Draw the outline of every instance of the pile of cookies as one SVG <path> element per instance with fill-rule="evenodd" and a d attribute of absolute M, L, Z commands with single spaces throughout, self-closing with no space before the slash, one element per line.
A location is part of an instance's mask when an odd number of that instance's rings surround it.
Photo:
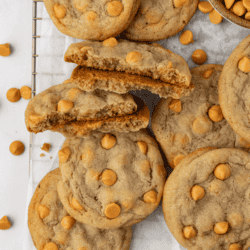
<path fill-rule="evenodd" d="M 63 134 L 66 139 L 58 154 L 59 160 L 59 168 L 47 174 L 39 184 L 30 203 L 28 224 L 34 244 L 38 250 L 129 249 L 132 233 L 131 226 L 142 221 L 155 210 L 163 197 L 162 206 L 165 220 L 171 232 L 180 244 L 188 249 L 225 249 L 234 250 L 247 249 L 250 245 L 250 219 L 249 215 L 250 173 L 250 156 L 248 152 L 250 145 L 249 121 L 250 37 L 245 38 L 228 59 L 225 65 L 203 65 L 190 70 L 184 59 L 178 55 L 156 43 L 139 43 L 113 37 L 122 33 L 131 40 L 142 41 L 153 41 L 166 38 L 183 29 L 196 10 L 199 1 L 192 0 L 156 1 L 143 1 L 129 0 L 117 1 L 43 0 L 50 16 L 57 28 L 66 35 L 89 40 L 71 44 L 63 57 L 66 62 L 78 64 L 69 79 L 42 92 L 29 101 L 25 114 L 25 120 L 28 131 L 37 133 L 49 130 Z M 152 118 L 152 130 L 165 155 L 170 166 L 174 169 L 167 181 L 163 160 L 156 142 L 146 131 L 150 117 L 149 109 L 143 101 L 129 93 L 129 91 L 145 89 L 162 97 L 154 111 Z"/>

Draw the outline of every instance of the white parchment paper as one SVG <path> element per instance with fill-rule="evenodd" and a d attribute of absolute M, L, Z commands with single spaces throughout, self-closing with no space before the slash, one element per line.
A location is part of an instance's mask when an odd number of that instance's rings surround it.
<path fill-rule="evenodd" d="M 190 68 L 197 66 L 192 61 L 191 56 L 194 50 L 199 49 L 203 49 L 208 54 L 208 59 L 206 63 L 213 64 L 224 64 L 228 57 L 241 40 L 250 34 L 249 30 L 240 27 L 225 20 L 221 24 L 215 25 L 209 22 L 208 14 L 203 14 L 198 9 L 194 16 L 184 30 L 192 30 L 194 37 L 194 43 L 189 45 L 182 45 L 179 41 L 180 33 L 173 37 L 158 42 L 163 46 L 182 56 L 187 61 Z M 39 56 L 37 60 L 37 75 L 36 94 L 53 85 L 58 84 L 69 78 L 72 71 L 76 65 L 63 62 L 63 57 L 64 53 L 70 44 L 79 40 L 68 37 L 62 34 L 55 28 L 46 11 L 42 3 L 38 5 L 38 13 L 43 19 L 38 26 L 38 35 L 42 36 L 37 42 L 37 53 Z M 161 207 L 160 205 L 148 218 L 139 224 L 133 226 L 133 236 L 130 250 L 179 250 L 184 248 L 180 246 L 171 234 L 164 220 Z M 60 134 L 47 131 L 34 136 L 34 141 L 32 147 L 32 170 L 29 183 L 29 188 L 27 196 L 27 210 L 31 198 L 37 185 L 46 173 L 58 167 L 57 153 L 65 138 Z M 140 97 L 146 102 L 150 109 L 151 115 L 155 106 L 160 100 L 158 96 L 153 94 L 148 91 L 133 91 L 134 94 Z M 25 227 L 26 235 L 23 244 L 23 250 L 35 250 L 27 227 Z M 45 157 L 41 158 L 40 155 L 42 152 L 40 148 L 44 142 L 49 142 L 53 145 L 50 153 L 46 153 Z"/>

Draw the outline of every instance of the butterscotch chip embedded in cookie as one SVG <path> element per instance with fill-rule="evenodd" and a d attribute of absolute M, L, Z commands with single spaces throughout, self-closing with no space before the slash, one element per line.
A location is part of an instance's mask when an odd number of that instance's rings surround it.
<path fill-rule="evenodd" d="M 124 133 L 114 132 L 108 136 L 115 139 L 116 144 L 108 149 L 102 145 L 102 140 L 106 135 L 101 133 L 93 132 L 89 137 L 73 138 L 67 138 L 62 147 L 71 149 L 71 156 L 67 162 L 60 161 L 59 164 L 63 178 L 58 187 L 58 193 L 63 204 L 69 215 L 78 221 L 99 228 L 106 229 L 117 228 L 123 226 L 130 226 L 143 220 L 157 208 L 161 199 L 162 192 L 166 177 L 166 172 L 163 166 L 163 161 L 156 143 L 145 131 Z M 77 199 L 77 206 L 73 205 Z M 84 209 L 78 209 L 79 206 Z"/>
<path fill-rule="evenodd" d="M 250 155 L 246 152 L 242 150 L 230 148 L 217 149 L 213 148 L 202 148 L 186 156 L 176 167 L 167 180 L 164 189 L 162 206 L 165 220 L 170 231 L 179 243 L 186 249 L 198 249 L 202 250 L 211 249 L 248 249 L 250 233 L 248 229 L 249 220 L 249 216 L 248 212 L 250 207 L 249 199 L 250 189 Z M 217 179 L 214 173 L 215 168 L 222 164 L 230 166 L 231 172 L 230 176 L 223 180 Z M 202 187 L 205 193 L 203 198 L 195 201 L 188 191 L 197 186 Z"/>
<path fill-rule="evenodd" d="M 101 250 L 104 245 L 106 250 L 129 250 L 132 234 L 132 228 L 130 227 L 108 230 L 101 230 L 82 223 L 78 222 L 67 213 L 59 199 L 57 191 L 57 185 L 61 178 L 61 174 L 59 169 L 56 170 L 49 172 L 38 185 L 32 198 L 29 206 L 28 215 L 28 224 L 30 233 L 34 244 L 37 249 L 48 250 L 66 250 L 70 249 L 79 250 L 84 250 L 88 249 L 95 250 Z M 70 197 L 73 204 L 75 203 L 74 198 Z"/>

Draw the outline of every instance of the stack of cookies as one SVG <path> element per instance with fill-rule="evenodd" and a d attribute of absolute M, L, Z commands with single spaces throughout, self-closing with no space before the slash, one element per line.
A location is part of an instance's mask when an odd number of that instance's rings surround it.
<path fill-rule="evenodd" d="M 235 250 L 246 249 L 250 246 L 250 218 L 248 214 L 250 186 L 250 156 L 246 151 L 250 148 L 249 117 L 249 103 L 250 35 L 239 45 L 229 58 L 225 65 L 204 65 L 190 70 L 184 59 L 178 55 L 156 43 L 142 43 L 114 38 L 120 34 L 131 40 L 149 42 L 168 38 L 183 29 L 196 11 L 198 0 L 153 1 L 149 0 L 96 1 L 80 0 L 43 0 L 48 12 L 56 27 L 64 34 L 78 38 L 88 40 L 70 45 L 64 56 L 66 62 L 78 64 L 70 78 L 61 84 L 52 87 L 37 95 L 29 102 L 25 114 L 25 120 L 28 131 L 37 133 L 49 130 L 63 134 L 66 139 L 59 153 L 59 168 L 47 174 L 37 187 L 29 207 L 29 228 L 35 247 L 40 250 L 72 250 L 129 249 L 132 234 L 131 226 L 142 221 L 155 210 L 163 197 L 163 211 L 166 222 L 171 232 L 180 244 L 188 249 L 204 249 L 208 250 L 223 249 Z M 152 116 L 152 129 L 173 171 L 165 184 L 166 172 L 160 151 L 155 140 L 148 135 L 145 129 L 148 125 L 150 117 L 149 109 L 143 101 L 129 93 L 129 91 L 146 89 L 162 97 Z"/>

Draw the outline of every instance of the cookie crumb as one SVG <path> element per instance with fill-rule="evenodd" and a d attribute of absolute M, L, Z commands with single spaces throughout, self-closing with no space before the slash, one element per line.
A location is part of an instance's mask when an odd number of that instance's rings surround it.
<path fill-rule="evenodd" d="M 52 156 L 49 158 L 52 159 Z"/>
<path fill-rule="evenodd" d="M 49 143 L 44 143 L 42 147 L 41 146 L 41 150 L 45 150 L 43 151 L 49 152 L 50 148 L 51 148 L 51 144 Z"/>
<path fill-rule="evenodd" d="M 44 157 L 45 155 L 46 154 L 42 153 L 41 152 L 40 157 Z"/>

